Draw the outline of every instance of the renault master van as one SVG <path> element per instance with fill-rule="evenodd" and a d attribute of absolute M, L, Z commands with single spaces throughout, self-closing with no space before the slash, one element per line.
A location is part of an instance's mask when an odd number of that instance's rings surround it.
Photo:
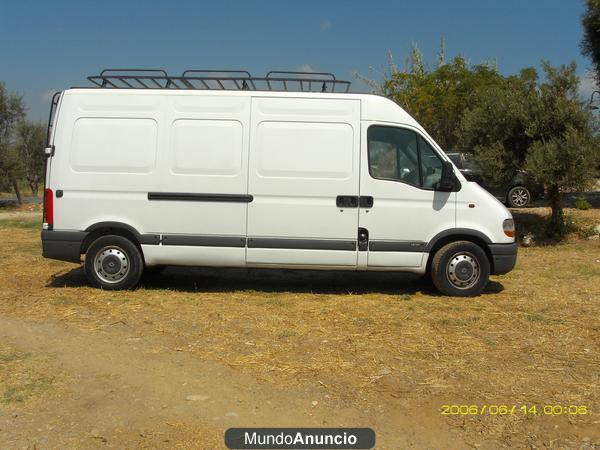
<path fill-rule="evenodd" d="M 49 123 L 42 242 L 44 257 L 84 264 L 90 284 L 103 289 L 128 289 L 136 287 L 144 270 L 165 266 L 191 266 L 409 272 L 429 275 L 439 291 L 451 296 L 473 296 L 482 293 L 491 275 L 505 274 L 514 267 L 517 253 L 514 222 L 508 209 L 475 182 L 468 182 L 424 129 L 404 109 L 385 97 L 348 92 L 349 82 L 338 80 L 331 74 L 271 73 L 258 79 L 245 72 L 188 71 L 173 77 L 162 71 L 106 71 L 89 78 L 92 87 L 66 89 L 54 96 Z"/>

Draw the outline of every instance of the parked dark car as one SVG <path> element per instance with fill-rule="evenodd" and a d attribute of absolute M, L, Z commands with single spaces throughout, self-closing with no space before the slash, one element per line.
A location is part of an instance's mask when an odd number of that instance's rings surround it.
<path fill-rule="evenodd" d="M 525 207 L 534 199 L 541 197 L 543 194 L 543 188 L 527 180 L 523 172 L 517 171 L 510 179 L 503 183 L 496 183 L 491 180 L 484 178 L 481 170 L 479 166 L 468 154 L 460 152 L 449 152 L 448 156 L 461 172 L 467 180 L 476 182 L 493 195 L 507 205 L 511 207 Z"/>

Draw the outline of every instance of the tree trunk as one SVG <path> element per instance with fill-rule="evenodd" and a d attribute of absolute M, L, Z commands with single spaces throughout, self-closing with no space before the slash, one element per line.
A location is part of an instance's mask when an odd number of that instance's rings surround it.
<path fill-rule="evenodd" d="M 13 186 L 13 188 L 17 198 L 17 203 L 20 205 L 24 204 L 23 203 L 22 195 L 20 189 L 18 185 L 17 179 L 15 177 L 11 177 L 11 182 Z"/>
<path fill-rule="evenodd" d="M 550 221 L 547 229 L 549 237 L 558 238 L 564 237 L 566 230 L 561 199 L 561 195 L 558 186 L 550 186 L 547 190 L 548 200 L 552 211 Z"/>
<path fill-rule="evenodd" d="M 36 182 L 31 182 L 29 183 L 32 195 L 32 197 L 37 197 L 38 189 L 38 183 Z"/>

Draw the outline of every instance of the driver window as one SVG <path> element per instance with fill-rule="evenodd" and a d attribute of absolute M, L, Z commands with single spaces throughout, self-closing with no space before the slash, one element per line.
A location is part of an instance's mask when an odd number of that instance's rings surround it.
<path fill-rule="evenodd" d="M 427 189 L 434 189 L 440 181 L 443 167 L 442 160 L 428 143 L 419 135 L 415 132 L 407 129 L 387 126 L 371 126 L 368 130 L 368 155 L 370 175 L 374 178 L 386 180 L 399 181 Z"/>
<path fill-rule="evenodd" d="M 368 129 L 368 146 L 369 168 L 372 177 L 381 179 L 402 181 L 416 186 L 420 185 L 417 136 L 414 132 L 399 128 L 380 126 L 373 126 Z"/>

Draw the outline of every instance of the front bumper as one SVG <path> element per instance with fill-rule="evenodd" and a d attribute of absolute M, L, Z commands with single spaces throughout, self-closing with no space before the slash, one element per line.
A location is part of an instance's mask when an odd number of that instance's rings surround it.
<path fill-rule="evenodd" d="M 518 247 L 518 243 L 505 244 L 489 244 L 488 246 L 492 257 L 491 264 L 491 275 L 501 275 L 510 272 L 514 267 L 516 263 Z"/>
<path fill-rule="evenodd" d="M 42 255 L 46 258 L 79 263 L 81 260 L 81 252 L 82 242 L 89 233 L 77 231 L 65 231 L 43 230 L 41 234 L 42 246 Z"/>

